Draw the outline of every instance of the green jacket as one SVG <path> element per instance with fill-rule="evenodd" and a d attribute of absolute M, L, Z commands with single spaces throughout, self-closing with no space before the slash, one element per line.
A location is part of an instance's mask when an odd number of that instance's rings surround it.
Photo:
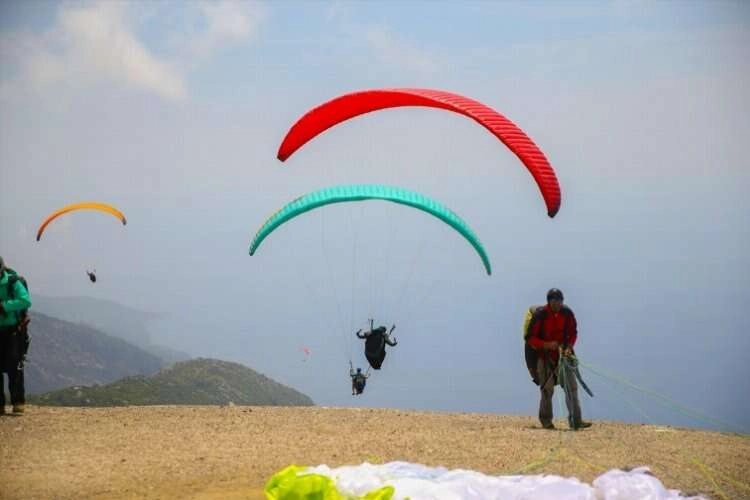
<path fill-rule="evenodd" d="M 19 314 L 15 314 L 31 306 L 31 300 L 28 292 L 20 280 L 16 280 L 12 287 L 12 294 L 9 293 L 9 285 L 8 281 L 11 275 L 6 268 L 0 276 L 0 303 L 4 312 L 0 312 L 0 327 L 6 327 L 18 325 L 21 319 Z"/>

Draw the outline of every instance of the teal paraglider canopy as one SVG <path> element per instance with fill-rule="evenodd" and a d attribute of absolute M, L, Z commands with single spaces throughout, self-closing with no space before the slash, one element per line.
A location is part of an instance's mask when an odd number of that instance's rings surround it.
<path fill-rule="evenodd" d="M 272 214 L 263 224 L 257 232 L 251 243 L 249 251 L 250 255 L 254 255 L 263 240 L 271 234 L 276 228 L 298 216 L 313 209 L 332 204 L 339 203 L 370 200 L 382 200 L 409 206 L 425 212 L 441 220 L 449 225 L 465 238 L 472 246 L 481 259 L 487 274 L 491 275 L 491 265 L 487 254 L 478 237 L 465 221 L 452 211 L 437 201 L 417 192 L 395 187 L 373 184 L 364 185 L 349 185 L 329 187 L 309 193 L 294 199 Z"/>

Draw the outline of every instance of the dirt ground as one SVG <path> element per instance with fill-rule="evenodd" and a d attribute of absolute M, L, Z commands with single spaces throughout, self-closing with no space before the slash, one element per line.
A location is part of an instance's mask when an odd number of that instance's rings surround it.
<path fill-rule="evenodd" d="M 289 464 L 338 466 L 401 460 L 433 466 L 470 469 L 493 475 L 548 473 L 575 477 L 588 482 L 609 469 L 647 465 L 666 487 L 723 499 L 750 498 L 750 440 L 748 436 L 686 429 L 596 421 L 592 428 L 576 432 L 568 431 L 562 420 L 555 422 L 560 430 L 541 430 L 535 418 L 479 414 L 421 412 L 384 409 L 357 409 L 314 407 L 166 406 L 106 408 L 63 408 L 28 406 L 25 415 L 0 417 L 0 498 L 17 499 L 46 498 L 130 498 L 263 499 L 263 485 L 276 472 Z"/>

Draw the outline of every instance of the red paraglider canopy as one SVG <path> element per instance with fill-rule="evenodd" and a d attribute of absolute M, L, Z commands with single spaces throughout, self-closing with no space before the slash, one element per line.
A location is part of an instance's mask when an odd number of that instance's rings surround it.
<path fill-rule="evenodd" d="M 389 108 L 407 106 L 419 106 L 443 109 L 464 115 L 474 120 L 488 130 L 507 146 L 524 164 L 530 172 L 538 185 L 547 208 L 548 215 L 553 218 L 558 211 L 561 201 L 561 194 L 556 175 L 545 155 L 533 141 L 518 127 L 508 119 L 493 109 L 475 100 L 453 93 L 437 90 L 409 88 L 379 89 L 355 92 L 337 97 L 312 109 L 302 116 L 290 129 L 282 141 L 277 156 L 279 160 L 284 161 L 307 142 L 328 129 L 351 118 L 370 112 Z"/>

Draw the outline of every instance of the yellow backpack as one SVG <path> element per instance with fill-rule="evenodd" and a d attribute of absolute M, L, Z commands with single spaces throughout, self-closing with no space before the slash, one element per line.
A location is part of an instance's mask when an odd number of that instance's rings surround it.
<path fill-rule="evenodd" d="M 526 311 L 523 323 L 522 332 L 522 336 L 524 343 L 529 333 L 529 328 L 531 320 L 535 311 L 540 308 L 545 306 L 543 305 L 531 305 Z"/>
<path fill-rule="evenodd" d="M 536 351 L 528 345 L 526 341 L 530 332 L 530 324 L 535 312 L 539 309 L 544 307 L 544 305 L 533 305 L 527 308 L 523 323 L 522 334 L 525 360 L 528 370 L 533 382 L 537 385 L 539 384 L 536 365 L 538 356 Z"/>

